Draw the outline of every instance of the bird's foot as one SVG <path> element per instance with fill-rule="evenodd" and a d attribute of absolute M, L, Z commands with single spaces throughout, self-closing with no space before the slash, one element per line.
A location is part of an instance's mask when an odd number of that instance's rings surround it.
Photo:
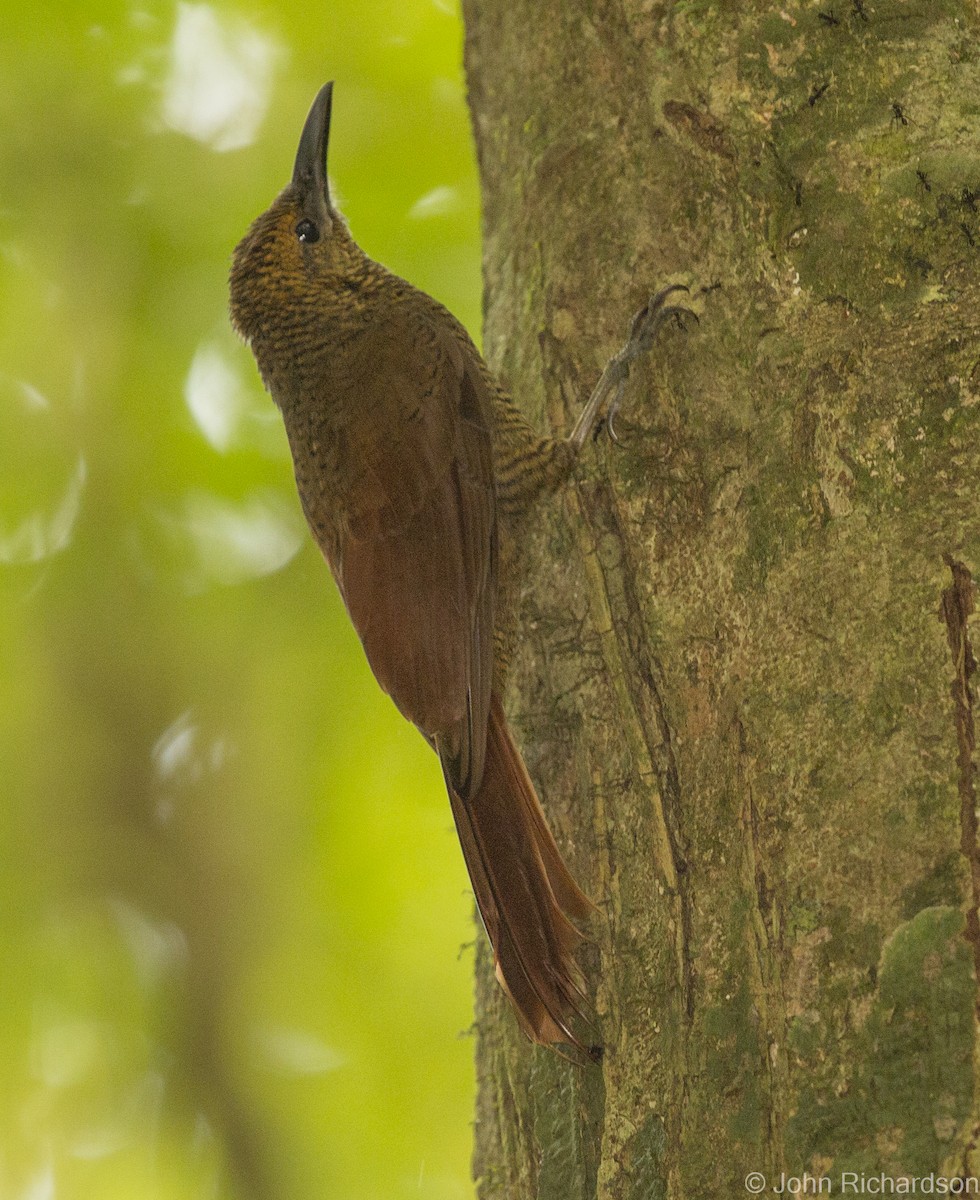
<path fill-rule="evenodd" d="M 688 316 L 697 322 L 697 314 L 687 307 L 666 303 L 673 293 L 690 291 L 685 285 L 675 284 L 667 287 L 652 296 L 631 320 L 629 337 L 624 345 L 609 361 L 569 437 L 573 449 L 579 450 L 591 432 L 597 434 L 604 424 L 612 441 L 618 442 L 615 421 L 632 364 L 636 359 L 650 350 L 658 333 L 669 320 L 676 319 L 682 326 Z"/>

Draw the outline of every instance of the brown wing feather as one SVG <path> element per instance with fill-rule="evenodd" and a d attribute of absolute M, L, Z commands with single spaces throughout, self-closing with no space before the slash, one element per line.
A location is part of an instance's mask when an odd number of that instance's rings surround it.
<path fill-rule="evenodd" d="M 363 405 L 348 436 L 357 445 L 348 469 L 358 471 L 346 489 L 336 545 L 323 547 L 375 676 L 405 715 L 433 740 L 455 789 L 468 796 L 482 776 L 492 671 L 494 600 L 496 581 L 496 521 L 489 400 L 477 370 L 455 339 L 423 330 L 412 337 L 386 326 L 363 338 L 360 351 L 364 365 Z M 383 423 L 368 406 L 380 390 L 386 399 Z"/>

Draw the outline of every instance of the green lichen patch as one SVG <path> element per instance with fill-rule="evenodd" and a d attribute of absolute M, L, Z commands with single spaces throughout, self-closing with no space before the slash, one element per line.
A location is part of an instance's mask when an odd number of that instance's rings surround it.
<path fill-rule="evenodd" d="M 962 935 L 963 917 L 959 908 L 940 906 L 923 909 L 895 929 L 884 945 L 877 973 L 878 983 L 869 1014 L 855 1035 L 841 1034 L 822 1022 L 797 1022 L 793 1048 L 801 1055 L 799 1106 L 787 1129 L 792 1162 L 802 1168 L 818 1160 L 832 1163 L 831 1176 L 844 1171 L 888 1172 L 922 1176 L 938 1168 L 945 1150 L 934 1117 L 938 1105 L 949 1115 L 952 1129 L 967 1116 L 971 1103 L 974 987 L 971 956 Z M 831 1055 L 839 1067 L 828 1072 L 824 1065 Z"/>

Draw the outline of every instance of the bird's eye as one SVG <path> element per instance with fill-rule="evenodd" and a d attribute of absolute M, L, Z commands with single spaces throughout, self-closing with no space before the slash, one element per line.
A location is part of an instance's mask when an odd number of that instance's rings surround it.
<path fill-rule="evenodd" d="M 314 243 L 318 241 L 320 236 L 319 230 L 313 222 L 307 219 L 303 219 L 297 225 L 295 231 L 299 241 L 305 243 Z"/>

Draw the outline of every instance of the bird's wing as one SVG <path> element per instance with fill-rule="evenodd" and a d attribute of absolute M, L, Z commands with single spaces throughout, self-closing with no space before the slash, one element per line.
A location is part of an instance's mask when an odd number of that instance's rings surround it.
<path fill-rule="evenodd" d="M 464 797 L 472 794 L 482 777 L 493 668 L 494 601 L 496 584 L 496 521 L 490 400 L 475 359 L 475 352 L 452 336 L 427 326 L 413 329 L 388 324 L 365 336 L 359 350 L 352 406 L 343 519 L 334 555 L 327 556 L 376 678 L 402 712 L 434 742 L 453 787 Z"/>

